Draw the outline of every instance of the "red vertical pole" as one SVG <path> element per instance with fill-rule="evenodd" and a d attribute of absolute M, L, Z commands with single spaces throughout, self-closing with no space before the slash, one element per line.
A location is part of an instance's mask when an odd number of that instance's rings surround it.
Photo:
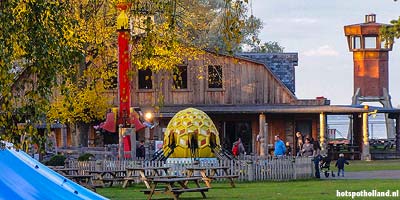
<path fill-rule="evenodd" d="M 118 58 L 119 62 L 118 71 L 119 98 L 119 111 L 118 124 L 122 124 L 126 128 L 129 122 L 131 101 L 130 86 L 130 80 L 128 76 L 128 73 L 131 67 L 129 43 L 130 35 L 129 20 L 126 11 L 130 4 L 123 1 L 118 2 L 117 7 L 121 12 L 117 18 L 118 45 Z M 130 135 L 124 136 L 124 151 L 131 151 L 130 139 Z"/>

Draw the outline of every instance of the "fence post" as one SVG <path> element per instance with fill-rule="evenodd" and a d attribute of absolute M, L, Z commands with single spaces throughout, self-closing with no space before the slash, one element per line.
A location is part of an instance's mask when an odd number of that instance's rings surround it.
<path fill-rule="evenodd" d="M 296 162 L 296 158 L 293 158 L 292 162 L 293 172 L 293 179 L 296 180 L 297 178 L 297 171 Z"/>
<path fill-rule="evenodd" d="M 102 169 L 102 160 L 96 160 L 95 163 L 95 170 L 97 171 L 101 171 Z"/>
<path fill-rule="evenodd" d="M 248 182 L 249 181 L 254 181 L 254 172 L 253 161 L 249 160 L 245 162 L 247 163 Z"/>

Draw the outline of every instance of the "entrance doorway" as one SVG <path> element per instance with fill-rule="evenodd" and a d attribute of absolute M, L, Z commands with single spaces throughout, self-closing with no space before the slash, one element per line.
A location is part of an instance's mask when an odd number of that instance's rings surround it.
<path fill-rule="evenodd" d="M 305 137 L 308 135 L 311 137 L 312 137 L 312 120 L 296 120 L 295 131 L 296 132 L 301 132 L 304 138 Z"/>
<path fill-rule="evenodd" d="M 224 137 L 221 142 L 223 147 L 228 150 L 231 150 L 234 142 L 240 137 L 245 148 L 245 150 L 247 154 L 252 153 L 252 136 L 251 123 L 250 121 L 246 122 L 228 121 L 226 122 L 225 123 L 225 132 Z"/>

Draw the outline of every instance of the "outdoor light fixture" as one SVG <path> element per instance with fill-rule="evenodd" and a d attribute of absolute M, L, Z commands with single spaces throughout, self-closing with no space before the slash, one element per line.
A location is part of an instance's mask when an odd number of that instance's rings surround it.
<path fill-rule="evenodd" d="M 153 117 L 152 113 L 150 112 L 146 112 L 145 115 L 145 119 L 148 121 L 152 119 Z"/>

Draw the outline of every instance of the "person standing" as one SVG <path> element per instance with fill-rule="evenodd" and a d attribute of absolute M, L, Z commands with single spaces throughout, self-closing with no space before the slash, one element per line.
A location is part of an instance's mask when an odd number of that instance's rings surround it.
<path fill-rule="evenodd" d="M 276 135 L 275 138 L 275 143 L 274 156 L 279 157 L 281 157 L 285 155 L 286 149 L 284 142 L 281 140 L 279 135 Z"/>
<path fill-rule="evenodd" d="M 245 154 L 245 149 L 240 137 L 233 143 L 232 152 L 232 154 L 236 157 L 240 155 Z"/>
<path fill-rule="evenodd" d="M 295 151 L 297 156 L 300 156 L 301 155 L 301 151 L 303 147 L 304 142 L 304 138 L 301 132 L 296 132 L 296 142 Z"/>
<path fill-rule="evenodd" d="M 139 145 L 136 150 L 136 157 L 139 159 L 144 159 L 145 157 L 145 149 L 144 142 L 145 141 L 141 140 Z"/>
<path fill-rule="evenodd" d="M 309 138 L 306 138 L 301 151 L 301 155 L 306 157 L 310 157 L 314 156 L 314 147 Z"/>
<path fill-rule="evenodd" d="M 339 153 L 339 157 L 335 165 L 338 169 L 337 177 L 338 175 L 339 177 L 341 173 L 342 177 L 344 177 L 344 166 L 345 164 L 349 165 L 349 162 L 344 158 L 344 154 L 341 153 L 340 155 Z"/>

